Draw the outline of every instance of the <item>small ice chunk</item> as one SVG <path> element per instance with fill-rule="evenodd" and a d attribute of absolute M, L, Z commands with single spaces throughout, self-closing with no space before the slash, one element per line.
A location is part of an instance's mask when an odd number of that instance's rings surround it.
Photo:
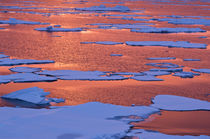
<path fill-rule="evenodd" d="M 195 72 L 205 73 L 209 73 L 210 75 L 210 69 L 190 69 Z"/>
<path fill-rule="evenodd" d="M 49 101 L 52 102 L 58 103 L 65 102 L 65 99 L 59 98 L 48 98 Z"/>
<path fill-rule="evenodd" d="M 149 60 L 173 60 L 177 58 L 175 57 L 154 57 L 150 58 L 146 58 Z"/>
<path fill-rule="evenodd" d="M 80 32 L 84 30 L 81 28 L 63 28 L 57 27 L 47 26 L 49 27 L 41 28 L 37 28 L 34 30 L 40 31 L 55 32 Z"/>
<path fill-rule="evenodd" d="M 124 44 L 122 42 L 118 42 L 106 41 L 100 41 L 96 42 L 81 42 L 81 44 L 96 44 L 109 45 L 113 45 Z"/>
<path fill-rule="evenodd" d="M 138 76 L 130 77 L 130 79 L 132 79 L 140 81 L 162 81 L 164 80 L 151 75 L 144 75 L 142 76 Z"/>
<path fill-rule="evenodd" d="M 174 76 L 178 76 L 182 78 L 193 78 L 195 74 L 196 75 L 198 76 L 201 74 L 190 72 L 177 72 L 172 75 Z"/>
<path fill-rule="evenodd" d="M 110 54 L 110 56 L 124 56 L 121 54 Z"/>
<path fill-rule="evenodd" d="M 123 12 L 127 12 L 131 10 L 129 8 L 125 6 L 117 5 L 114 7 L 106 7 L 105 5 L 101 5 L 99 6 L 95 6 L 84 8 L 75 8 L 75 10 L 86 11 L 108 11 Z"/>
<path fill-rule="evenodd" d="M 37 72 L 41 71 L 41 68 L 37 68 L 27 67 L 16 67 L 8 69 L 13 72 L 21 72 L 19 73 L 23 72 L 26 73 Z"/>
<path fill-rule="evenodd" d="M 166 75 L 170 75 L 172 73 L 165 71 L 144 71 L 146 72 L 142 72 L 147 75 L 157 76 Z"/>
<path fill-rule="evenodd" d="M 1 97 L 5 99 L 10 99 L 19 100 L 32 103 L 38 105 L 49 105 L 51 101 L 52 102 L 56 102 L 59 103 L 64 101 L 61 101 L 61 99 L 57 99 L 51 98 L 47 99 L 46 96 L 50 94 L 49 92 L 44 92 L 44 90 L 40 88 L 36 87 L 30 87 L 32 88 L 28 88 L 20 90 L 7 94 Z"/>
<path fill-rule="evenodd" d="M 61 27 L 61 25 L 54 25 L 54 27 Z"/>
<path fill-rule="evenodd" d="M 150 106 L 155 107 L 164 110 L 180 111 L 184 111 L 201 110 L 210 110 L 210 102 L 186 97 L 171 95 L 158 95 L 151 101 L 155 104 L 153 104 Z"/>
<path fill-rule="evenodd" d="M 0 54 L 0 58 L 8 58 L 9 56 L 2 54 Z"/>
<path fill-rule="evenodd" d="M 191 48 L 206 49 L 207 44 L 206 46 L 206 44 L 196 43 L 192 43 L 185 41 L 175 41 L 177 42 L 171 41 L 128 41 L 127 40 L 126 45 L 135 46 L 160 46 L 172 48 L 174 47 L 177 48 Z"/>
<path fill-rule="evenodd" d="M 6 29 L 4 28 L 0 28 L 1 29 Z"/>
<path fill-rule="evenodd" d="M 183 61 L 200 61 L 200 59 L 183 59 Z"/>
<path fill-rule="evenodd" d="M 198 38 L 207 38 L 207 36 L 201 36 Z"/>
<path fill-rule="evenodd" d="M 147 65 L 156 67 L 165 68 L 178 68 L 181 66 L 171 63 L 148 63 L 144 65 Z"/>
<path fill-rule="evenodd" d="M 37 22 L 29 21 L 19 20 L 15 18 L 9 18 L 9 20 L 0 20 L 0 24 L 27 24 L 34 25 L 47 24 L 45 23 Z"/>
<path fill-rule="evenodd" d="M 184 70 L 181 68 L 169 68 L 165 69 L 150 69 L 150 71 L 160 71 L 173 72 L 182 72 Z"/>

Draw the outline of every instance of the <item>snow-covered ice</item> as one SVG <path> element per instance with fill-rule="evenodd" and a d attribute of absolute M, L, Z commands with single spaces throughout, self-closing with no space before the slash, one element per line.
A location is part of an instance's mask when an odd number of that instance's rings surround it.
<path fill-rule="evenodd" d="M 50 94 L 49 92 L 44 92 L 44 90 L 40 88 L 36 87 L 30 87 L 32 88 L 28 88 L 20 90 L 7 94 L 1 97 L 5 99 L 19 100 L 31 103 L 38 105 L 49 105 L 51 101 L 52 102 L 56 102 L 58 103 L 63 102 L 63 99 L 50 98 L 46 98 L 46 96 Z"/>
<path fill-rule="evenodd" d="M 0 20 L 0 24 L 23 24 L 36 25 L 45 24 L 49 24 L 47 23 L 36 22 L 30 21 L 19 20 L 15 18 L 9 18 L 9 20 Z"/>
<path fill-rule="evenodd" d="M 163 62 L 164 63 L 149 63 L 145 64 L 145 65 L 157 67 L 164 68 L 179 68 L 180 66 L 176 64 L 171 63 L 167 63 Z"/>
<path fill-rule="evenodd" d="M 13 72 L 22 72 L 26 73 L 37 72 L 41 71 L 41 68 L 25 67 L 16 67 L 8 69 Z"/>
<path fill-rule="evenodd" d="M 172 75 L 174 76 L 178 76 L 182 78 L 192 78 L 196 75 L 197 76 L 201 75 L 199 73 L 187 72 L 177 72 Z"/>
<path fill-rule="evenodd" d="M 175 57 L 153 57 L 149 58 L 146 59 L 150 60 L 173 60 L 177 58 Z"/>
<path fill-rule="evenodd" d="M 106 7 L 105 5 L 101 5 L 99 6 L 95 6 L 83 8 L 75 8 L 75 10 L 86 11 L 108 11 L 123 12 L 127 12 L 131 10 L 129 8 L 125 6 L 117 5 L 114 7 Z"/>
<path fill-rule="evenodd" d="M 195 72 L 205 73 L 209 73 L 210 75 L 210 69 L 190 69 Z"/>
<path fill-rule="evenodd" d="M 131 125 L 127 124 L 132 121 L 141 121 L 146 118 L 152 114 L 159 112 L 159 109 L 153 107 L 143 106 L 139 106 L 129 107 L 109 104 L 105 104 L 97 102 L 90 102 L 88 103 L 75 106 L 51 107 L 53 109 L 38 109 L 18 108 L 4 107 L 0 107 L 0 121 L 2 126 L 0 126 L 0 132 L 1 130 L 0 138 L 9 139 L 13 138 L 18 139 L 28 138 L 33 139 L 39 139 L 46 138 L 55 139 L 66 138 L 70 139 L 74 138 L 93 139 L 113 139 L 125 137 Z M 137 118 L 134 119 L 133 120 L 132 116 Z"/>
<path fill-rule="evenodd" d="M 58 27 L 48 26 L 49 27 L 39 28 L 35 28 L 35 30 L 40 31 L 55 32 L 80 32 L 84 30 L 81 28 L 62 28 Z"/>
<path fill-rule="evenodd" d="M 150 106 L 155 107 L 163 110 L 180 111 L 184 111 L 201 110 L 210 110 L 210 102 L 186 97 L 171 95 L 158 95 L 151 101 L 155 104 L 153 104 Z"/>
<path fill-rule="evenodd" d="M 132 46 L 160 46 L 172 48 L 174 47 L 177 48 L 193 48 L 206 49 L 207 44 L 206 46 L 206 44 L 196 43 L 192 43 L 185 41 L 127 41 L 126 44 Z"/>
<path fill-rule="evenodd" d="M 142 76 L 138 76 L 130 77 L 130 79 L 132 79 L 140 81 L 162 81 L 164 80 L 151 75 L 144 75 Z"/>

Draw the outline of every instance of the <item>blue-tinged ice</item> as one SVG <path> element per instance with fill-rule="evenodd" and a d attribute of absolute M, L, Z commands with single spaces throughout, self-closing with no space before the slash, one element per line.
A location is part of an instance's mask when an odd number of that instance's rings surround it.
<path fill-rule="evenodd" d="M 209 73 L 210 75 L 210 69 L 190 69 L 195 72 L 205 73 Z"/>
<path fill-rule="evenodd" d="M 180 66 L 176 64 L 171 63 L 167 63 L 163 62 L 164 63 L 149 63 L 145 64 L 145 65 L 157 67 L 164 68 L 179 68 Z"/>
<path fill-rule="evenodd" d="M 197 76 L 201 75 L 199 73 L 187 72 L 177 72 L 172 75 L 174 76 L 178 76 L 182 78 L 192 78 L 196 75 Z"/>
<path fill-rule="evenodd" d="M 200 59 L 183 59 L 183 61 L 200 61 Z"/>
<path fill-rule="evenodd" d="M 152 75 L 145 75 L 141 76 L 137 76 L 131 77 L 129 78 L 132 79 L 139 81 L 163 81 L 163 79 L 158 78 Z"/>
<path fill-rule="evenodd" d="M 146 72 L 142 72 L 146 75 L 157 76 L 166 75 L 170 75 L 171 73 L 172 72 L 164 71 L 144 71 Z"/>
<path fill-rule="evenodd" d="M 153 57 L 149 58 L 146 59 L 150 60 L 173 60 L 177 58 L 175 57 Z"/>
<path fill-rule="evenodd" d="M 173 72 L 182 72 L 184 70 L 181 68 L 169 68 L 165 69 L 150 69 L 150 71 L 160 71 Z"/>
<path fill-rule="evenodd" d="M 17 72 L 22 73 L 20 72 L 26 73 L 37 72 L 41 71 L 41 68 L 25 67 L 16 67 L 8 69 L 13 72 Z"/>
<path fill-rule="evenodd" d="M 30 21 L 19 20 L 15 18 L 9 18 L 9 20 L 0 20 L 0 24 L 23 24 L 36 25 L 45 24 L 49 24 L 47 23 L 36 22 Z"/>
<path fill-rule="evenodd" d="M 114 7 L 106 7 L 105 5 L 101 5 L 99 6 L 95 6 L 84 8 L 75 8 L 75 10 L 86 11 L 108 11 L 123 12 L 127 12 L 131 10 L 129 8 L 125 6 L 117 5 Z"/>
<path fill-rule="evenodd" d="M 48 26 L 49 27 L 41 28 L 35 28 L 35 30 L 40 31 L 55 32 L 80 32 L 84 30 L 81 28 L 62 28 L 58 27 Z"/>
<path fill-rule="evenodd" d="M 110 56 L 124 56 L 121 54 L 110 54 Z"/>
<path fill-rule="evenodd" d="M 6 58 L 10 57 L 10 56 L 2 54 L 0 54 L 0 58 Z"/>

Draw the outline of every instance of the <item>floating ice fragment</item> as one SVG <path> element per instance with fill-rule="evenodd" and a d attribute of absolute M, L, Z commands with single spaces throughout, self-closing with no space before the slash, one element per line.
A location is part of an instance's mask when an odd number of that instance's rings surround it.
<path fill-rule="evenodd" d="M 190 72 L 177 72 L 172 75 L 174 76 L 178 76 L 182 78 L 193 78 L 195 74 L 196 75 L 198 76 L 201 74 Z"/>
<path fill-rule="evenodd" d="M 0 24 L 23 24 L 36 25 L 44 24 L 48 24 L 50 23 L 45 23 L 37 22 L 29 21 L 19 20 L 15 18 L 9 18 L 9 20 L 0 20 Z"/>
<path fill-rule="evenodd" d="M 198 28 L 160 28 L 150 27 L 146 27 L 148 28 L 135 29 L 131 29 L 132 32 L 147 33 L 191 33 L 202 32 L 206 32 L 205 30 Z"/>
<path fill-rule="evenodd" d="M 132 46 L 159 46 L 168 47 L 173 48 L 171 47 L 180 48 L 193 48 L 206 49 L 206 46 L 208 45 L 204 44 L 196 43 L 192 43 L 185 41 L 175 41 L 177 42 L 171 41 L 127 41 L 126 44 Z"/>
<path fill-rule="evenodd" d="M 75 8 L 75 10 L 86 11 L 108 11 L 123 12 L 127 12 L 131 10 L 129 8 L 125 6 L 117 5 L 114 7 L 106 7 L 105 5 L 101 5 L 99 6 L 95 6 L 84 8 Z"/>
<path fill-rule="evenodd" d="M 110 54 L 110 56 L 124 56 L 121 54 Z"/>
<path fill-rule="evenodd" d="M 140 81 L 162 81 L 164 80 L 151 75 L 144 75 L 142 76 L 138 76 L 130 77 L 130 79 L 132 79 Z"/>
<path fill-rule="evenodd" d="M 181 66 L 171 63 L 148 63 L 144 65 L 147 65 L 156 67 L 165 68 L 178 68 Z"/>
<path fill-rule="evenodd" d="M 26 73 L 37 72 L 41 71 L 41 68 L 37 68 L 27 67 L 16 67 L 8 69 L 13 72 L 21 72 L 19 73 L 23 72 Z"/>
<path fill-rule="evenodd" d="M 113 45 L 124 44 L 122 42 L 118 42 L 106 41 L 100 41 L 96 42 L 81 42 L 81 44 L 96 44 L 109 45 Z"/>
<path fill-rule="evenodd" d="M 0 58 L 8 58 L 9 56 L 2 54 L 0 54 Z"/>
<path fill-rule="evenodd" d="M 209 73 L 210 75 L 210 69 L 190 69 L 195 72 L 205 73 Z"/>
<path fill-rule="evenodd" d="M 175 57 L 154 57 L 150 58 L 146 58 L 149 60 L 173 60 L 177 58 Z"/>
<path fill-rule="evenodd" d="M 58 27 L 48 26 L 49 27 L 41 28 L 37 28 L 34 30 L 40 31 L 55 32 L 80 32 L 84 30 L 81 28 L 62 28 Z"/>
<path fill-rule="evenodd" d="M 201 36 L 198 38 L 207 38 L 207 36 Z"/>
<path fill-rule="evenodd" d="M 183 61 L 200 61 L 200 59 L 183 59 Z"/>
<path fill-rule="evenodd" d="M 150 71 L 160 71 L 173 72 L 182 72 L 184 70 L 181 68 L 169 68 L 165 69 L 150 69 Z"/>
<path fill-rule="evenodd" d="M 2 98 L 7 99 L 19 100 L 31 103 L 38 105 L 49 105 L 51 101 L 52 102 L 58 102 L 56 103 L 62 102 L 64 102 L 60 100 L 62 99 L 51 98 L 47 98 L 45 97 L 51 93 L 47 92 L 44 92 L 44 90 L 40 88 L 36 87 L 30 87 L 32 88 L 28 88 L 16 91 L 3 96 L 2 97 Z"/>
<path fill-rule="evenodd" d="M 21 139 L 25 138 L 36 139 L 48 138 L 53 139 L 57 139 L 61 137 L 69 138 L 70 139 L 76 136 L 77 137 L 85 139 L 116 139 L 123 138 L 127 133 L 131 126 L 132 125 L 127 124 L 132 121 L 141 121 L 146 118 L 152 114 L 159 112 L 159 110 L 155 108 L 146 106 L 138 106 L 130 107 L 108 104 L 104 104 L 97 102 L 92 102 L 88 103 L 75 106 L 51 107 L 52 109 L 38 109 L 18 108 L 4 107 L 0 107 L 0 123 L 5 126 L 0 126 L 0 132 L 1 130 L 0 138 L 8 139 L 10 138 Z M 134 119 L 131 117 L 139 117 L 139 119 Z M 20 124 L 24 124 L 25 125 L 20 127 Z M 45 128 L 49 126 L 51 128 Z M 123 118 L 126 117 L 126 120 Z"/>
<path fill-rule="evenodd" d="M 115 73 L 111 73 L 111 75 L 128 75 L 135 76 L 133 75 L 137 76 L 141 76 L 146 75 L 144 73 L 140 72 L 113 72 Z"/>
<path fill-rule="evenodd" d="M 142 72 L 146 75 L 157 76 L 166 75 L 170 75 L 172 73 L 165 71 L 144 71 L 146 72 Z"/>
<path fill-rule="evenodd" d="M 6 79 L 0 79 L 0 84 L 5 84 L 10 82 L 12 80 Z M 0 77 L 1 77 L 1 76 L 0 75 Z"/>
<path fill-rule="evenodd" d="M 0 28 L 1 29 L 6 29 L 4 28 Z"/>
<path fill-rule="evenodd" d="M 210 102 L 186 97 L 171 95 L 158 95 L 151 101 L 155 104 L 150 105 L 152 106 L 163 110 L 182 111 L 201 110 L 210 110 Z"/>

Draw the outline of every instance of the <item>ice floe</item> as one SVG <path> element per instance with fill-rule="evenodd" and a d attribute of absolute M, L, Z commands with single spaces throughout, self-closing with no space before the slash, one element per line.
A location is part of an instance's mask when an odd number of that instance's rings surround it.
<path fill-rule="evenodd" d="M 17 59 L 3 58 L 5 59 L 0 59 L 0 66 L 11 66 L 16 65 L 31 64 L 41 64 L 54 63 L 54 61 L 50 60 L 40 60 L 26 59 Z"/>
<path fill-rule="evenodd" d="M 206 32 L 205 30 L 198 28 L 160 28 L 150 27 L 146 27 L 148 28 L 133 29 L 130 30 L 133 32 L 148 33 L 191 33 L 202 32 Z"/>
<path fill-rule="evenodd" d="M 109 45 L 113 45 L 124 44 L 122 42 L 118 42 L 106 41 L 100 41 L 96 42 L 81 42 L 81 44 L 96 44 Z"/>
<path fill-rule="evenodd" d="M 210 69 L 190 69 L 195 72 L 205 73 L 209 73 L 210 75 Z"/>
<path fill-rule="evenodd" d="M 110 56 L 124 56 L 121 54 L 110 54 Z"/>
<path fill-rule="evenodd" d="M 131 77 L 129 78 L 132 79 L 140 81 L 163 81 L 163 79 L 158 78 L 152 75 L 145 75 L 141 76 L 137 76 Z"/>
<path fill-rule="evenodd" d="M 182 72 L 184 70 L 181 68 L 169 68 L 165 69 L 150 69 L 150 71 L 160 71 L 173 72 Z"/>
<path fill-rule="evenodd" d="M 177 72 L 172 75 L 174 76 L 178 76 L 182 78 L 192 78 L 196 75 L 197 76 L 201 75 L 199 73 L 187 72 Z"/>
<path fill-rule="evenodd" d="M 44 70 L 41 72 L 37 72 L 37 74 L 44 75 L 48 75 L 56 77 L 59 79 L 64 80 L 89 80 L 93 81 L 110 80 L 124 80 L 129 78 L 121 76 L 115 75 L 111 76 L 107 76 L 105 72 L 97 71 L 82 71 L 66 70 L 56 70 L 54 71 Z"/>
<path fill-rule="evenodd" d="M 49 26 L 47 27 L 41 28 L 37 28 L 34 30 L 40 31 L 55 32 L 80 32 L 84 30 L 81 28 L 63 28 L 57 27 Z"/>
<path fill-rule="evenodd" d="M 210 110 L 210 102 L 206 101 L 204 101 L 196 99 L 179 96 L 171 95 L 158 95 L 151 101 L 155 104 L 150 105 L 152 106 L 163 110 L 180 111 L 184 111 L 199 110 Z"/>
<path fill-rule="evenodd" d="M 0 54 L 0 58 L 8 58 L 9 56 L 2 54 Z"/>
<path fill-rule="evenodd" d="M 138 106 L 130 107 L 99 103 L 100 102 L 91 102 L 75 106 L 52 107 L 52 109 L 36 109 L 20 108 L 4 107 L 0 107 L 0 121 L 2 126 L 0 126 L 0 132 L 1 130 L 0 138 L 8 139 L 13 138 L 17 139 L 30 138 L 30 139 L 47 138 L 55 139 L 66 138 L 72 139 L 72 138 L 95 139 L 110 139 L 123 138 L 127 133 L 131 127 L 128 123 L 132 121 L 141 121 L 146 118 L 152 114 L 159 112 L 159 110 L 153 107 L 143 106 Z"/>
<path fill-rule="evenodd" d="M 135 130 L 130 130 L 132 131 L 128 133 L 127 136 L 134 137 L 134 136 L 139 138 L 142 139 L 209 139 L 210 137 L 205 135 L 196 136 L 186 135 L 169 135 L 165 134 L 155 131 L 140 129 L 133 129 Z"/>
<path fill-rule="evenodd" d="M 48 24 L 50 23 L 45 23 L 37 22 L 29 21 L 19 20 L 15 18 L 9 18 L 9 20 L 0 20 L 0 24 L 23 24 L 36 25 L 44 24 Z"/>
<path fill-rule="evenodd" d="M 27 67 L 16 67 L 8 69 L 13 72 L 19 72 L 22 73 L 20 72 L 26 73 L 37 72 L 41 71 L 41 68 L 37 68 Z"/>
<path fill-rule="evenodd" d="M 149 60 L 173 60 L 177 58 L 175 57 L 154 57 L 150 58 L 146 58 Z"/>
<path fill-rule="evenodd" d="M 172 48 L 172 47 L 179 48 L 193 48 L 206 49 L 207 44 L 206 46 L 206 44 L 196 43 L 192 43 L 185 41 L 127 41 L 126 44 L 132 46 L 160 46 Z"/>
<path fill-rule="evenodd" d="M 12 81 L 16 83 L 27 82 L 47 82 L 56 81 L 57 79 L 56 77 L 52 77 L 39 75 L 32 73 L 15 73 L 17 74 L 1 75 L 0 74 L 0 79 L 4 81 L 8 81 L 12 82 Z M 2 83 L 4 83 L 3 81 Z"/>
<path fill-rule="evenodd" d="M 115 73 L 111 73 L 111 75 L 128 75 L 135 76 L 133 75 L 137 76 L 141 76 L 146 75 L 144 73 L 140 72 L 113 72 Z"/>
<path fill-rule="evenodd" d="M 145 64 L 145 65 L 157 67 L 164 68 L 179 68 L 180 66 L 176 64 L 170 63 L 149 63 Z"/>
<path fill-rule="evenodd" d="M 142 72 L 146 75 L 158 76 L 165 75 L 170 75 L 172 73 L 165 71 L 144 71 L 146 72 Z"/>
<path fill-rule="evenodd" d="M 5 99 L 19 100 L 31 103 L 38 105 L 50 105 L 51 102 L 55 102 L 57 103 L 64 102 L 64 99 L 48 98 L 45 97 L 51 93 L 47 92 L 44 92 L 44 90 L 40 88 L 36 87 L 30 87 L 32 88 L 28 88 L 20 90 L 7 94 L 1 97 Z"/>
<path fill-rule="evenodd" d="M 117 5 L 114 7 L 106 7 L 105 5 L 101 5 L 99 6 L 95 6 L 83 8 L 75 8 L 75 10 L 86 11 L 108 11 L 123 12 L 127 12 L 131 10 L 129 8 L 125 6 Z"/>
<path fill-rule="evenodd" d="M 200 59 L 183 59 L 183 61 L 200 61 Z"/>

